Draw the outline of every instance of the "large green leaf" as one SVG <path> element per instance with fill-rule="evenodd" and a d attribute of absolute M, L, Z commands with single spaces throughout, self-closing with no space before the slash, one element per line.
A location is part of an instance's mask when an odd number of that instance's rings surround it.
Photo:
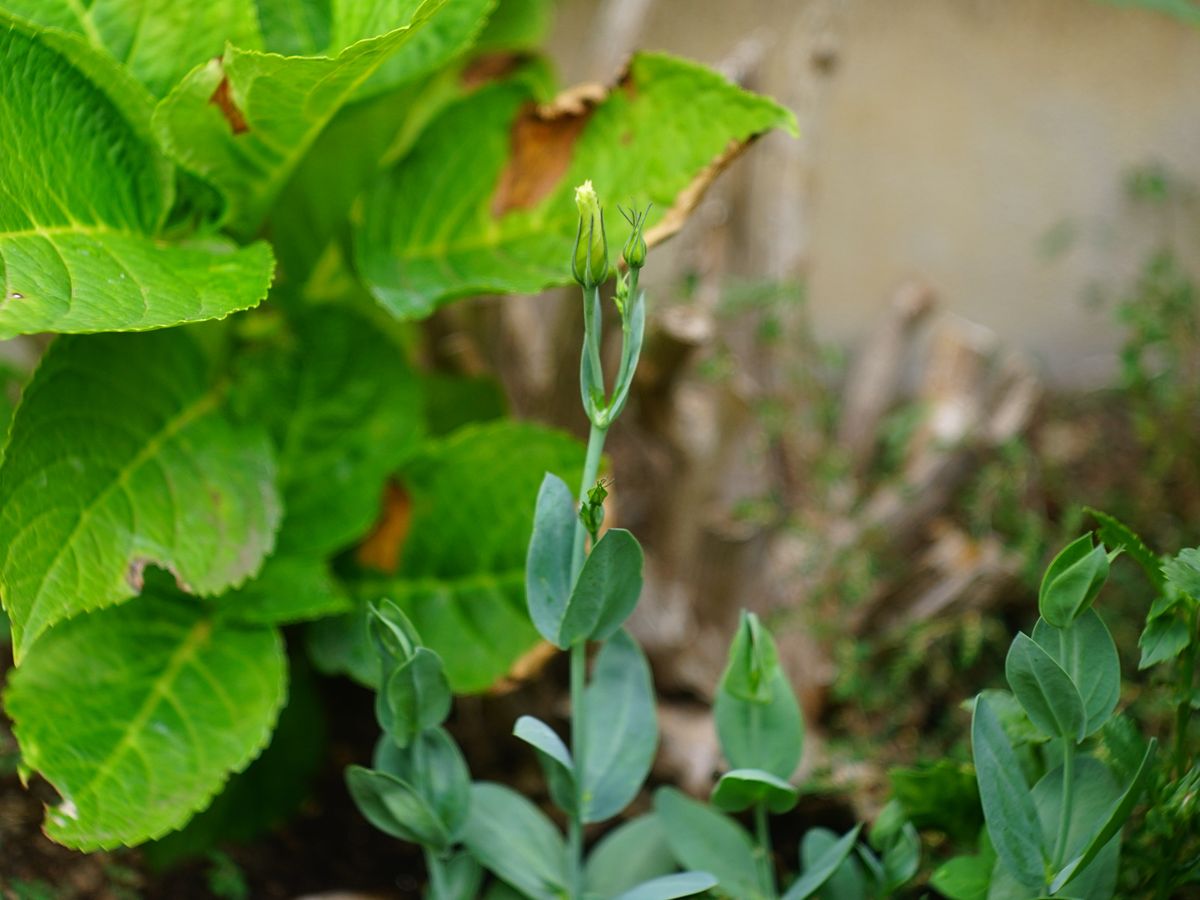
<path fill-rule="evenodd" d="M 274 629 L 239 626 L 214 617 L 195 601 L 158 584 L 136 602 L 74 619 L 50 631 L 11 677 L 4 704 L 13 721 L 26 766 L 41 773 L 60 792 L 63 802 L 49 811 L 45 829 L 52 838 L 76 849 L 93 850 L 149 840 L 183 824 L 193 812 L 205 806 L 231 773 L 245 767 L 264 747 L 286 693 L 286 662 L 280 637 Z"/>
<path fill-rule="evenodd" d="M 447 2 L 443 0 L 425 0 L 409 19 L 388 21 L 382 15 L 366 20 L 355 16 L 338 26 L 344 41 L 335 38 L 328 55 L 286 56 L 228 46 L 222 56 L 196 68 L 161 102 L 155 114 L 155 126 L 167 150 L 187 168 L 211 180 L 225 192 L 230 202 L 230 225 L 237 234 L 253 234 L 273 200 L 301 158 L 330 119 L 385 62 L 420 33 Z M 385 25 L 391 29 L 382 34 L 372 29 Z M 351 31 L 354 23 L 367 30 Z"/>
<path fill-rule="evenodd" d="M 395 577 L 363 579 L 357 589 L 361 603 L 390 597 L 409 617 L 426 644 L 441 656 L 455 692 L 483 691 L 506 673 L 518 658 L 535 644 L 538 636 L 526 613 L 524 568 L 538 486 L 547 470 L 577 482 L 584 457 L 579 443 L 564 434 L 527 423 L 502 421 L 460 429 L 444 440 L 433 441 L 402 470 L 401 480 L 411 502 L 410 534 L 402 548 L 399 571 Z M 368 684 L 377 680 L 378 664 L 372 647 L 366 642 L 362 611 L 350 616 L 319 623 L 314 639 L 316 661 L 327 670 L 348 672 Z"/>
<path fill-rule="evenodd" d="M 43 26 L 58 28 L 79 35 L 120 62 L 156 96 L 162 96 L 194 66 L 222 53 L 227 41 L 244 48 L 260 48 L 261 42 L 253 4 L 240 0 L 208 0 L 202 3 L 179 2 L 175 0 L 95 0 L 85 3 L 74 0 L 2 0 L 0 4 L 5 10 Z"/>
<path fill-rule="evenodd" d="M 370 190 L 355 248 L 360 270 L 380 302 L 397 317 L 417 319 L 453 298 L 480 293 L 531 292 L 570 280 L 568 262 L 575 233 L 577 213 L 570 196 L 574 186 L 588 178 L 613 202 L 657 205 L 649 224 L 652 233 L 689 187 L 716 174 L 709 166 L 730 155 L 733 148 L 774 127 L 795 128 L 791 114 L 769 100 L 746 93 L 704 68 L 661 55 L 638 55 L 620 85 L 593 109 L 541 119 L 529 109 L 534 88 L 525 80 L 488 87 L 447 109 L 431 124 L 412 150 Z"/>
<path fill-rule="evenodd" d="M 257 426 L 234 427 L 222 410 L 222 391 L 213 385 L 206 359 L 189 334 L 175 330 L 141 334 L 59 338 L 48 350 L 16 413 L 0 478 L 0 594 L 11 617 L 16 658 L 48 627 L 77 613 L 115 604 L 140 592 L 143 569 L 149 564 L 169 568 L 186 589 L 207 596 L 253 576 L 272 547 L 280 516 L 275 467 L 266 433 Z"/>
<path fill-rule="evenodd" d="M 172 202 L 173 174 L 148 137 L 148 109 L 137 88 L 118 67 L 73 36 L 55 32 L 36 34 L 0 16 L 0 55 L 5 61 L 0 81 L 0 209 L 0 339 L 19 333 L 143 330 L 220 317 L 256 305 L 266 294 L 274 264 L 268 246 L 261 243 L 240 249 L 217 237 L 174 245 L 157 239 Z"/>
<path fill-rule="evenodd" d="M 307 799 L 315 778 L 325 763 L 327 754 L 325 706 L 318 678 L 304 660 L 293 655 L 289 661 L 287 702 L 280 712 L 268 746 L 245 770 L 231 777 L 220 793 L 206 809 L 192 818 L 185 827 L 140 848 L 153 868 L 162 869 L 184 859 L 200 857 L 219 845 L 247 843 L 289 819 Z"/>
<path fill-rule="evenodd" d="M 333 577 L 328 562 L 320 557 L 276 555 L 267 560 L 258 576 L 239 587 L 222 594 L 218 601 L 222 614 L 229 619 L 249 624 L 280 625 L 313 620 L 326 616 L 346 612 L 352 607 L 351 600 L 340 583 Z"/>
<path fill-rule="evenodd" d="M 423 428 L 419 384 L 402 348 L 359 314 L 338 307 L 320 307 L 294 315 L 291 331 L 282 342 L 266 344 L 241 376 L 245 385 L 240 400 L 247 418 L 267 425 L 278 451 L 279 476 L 286 514 L 277 542 L 282 553 L 324 556 L 360 538 L 378 517 L 384 482 L 416 448 Z"/>

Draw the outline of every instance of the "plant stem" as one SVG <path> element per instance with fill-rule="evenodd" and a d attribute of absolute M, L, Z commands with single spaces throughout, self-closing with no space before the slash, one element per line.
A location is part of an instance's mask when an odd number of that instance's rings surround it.
<path fill-rule="evenodd" d="M 449 900 L 449 895 L 445 872 L 442 861 L 436 853 L 427 847 L 424 847 L 424 856 L 429 877 L 429 889 L 431 900 Z"/>
<path fill-rule="evenodd" d="M 608 429 L 601 429 L 592 424 L 590 431 L 578 501 L 581 506 L 586 499 L 587 491 L 594 485 L 597 478 L 604 445 Z M 582 568 L 585 556 L 586 528 L 581 520 L 577 519 L 575 524 L 574 541 L 571 564 L 571 585 L 577 579 Z"/>
<path fill-rule="evenodd" d="M 1061 809 L 1058 830 L 1053 857 L 1053 863 L 1056 870 L 1062 866 L 1067 848 L 1067 841 L 1071 818 L 1071 809 L 1073 804 L 1074 784 L 1074 768 L 1076 749 L 1075 742 L 1069 738 L 1064 738 L 1063 777 L 1063 785 L 1061 799 Z"/>
<path fill-rule="evenodd" d="M 583 826 L 585 754 L 586 750 L 584 739 L 586 672 L 586 641 L 581 640 L 572 645 L 570 653 L 571 748 L 576 777 L 576 808 L 570 819 L 568 833 L 569 867 L 571 875 L 572 898 L 581 898 L 583 894 Z M 593 425 L 590 430 L 579 496 L 580 505 L 585 501 L 587 492 L 596 481 L 607 431 Z M 571 566 L 571 585 L 576 581 L 582 569 L 585 558 L 587 532 L 583 522 L 576 519 Z"/>
<path fill-rule="evenodd" d="M 754 809 L 755 827 L 758 846 L 759 865 L 763 886 L 770 898 L 775 898 L 777 894 L 773 862 L 773 851 L 765 802 L 758 802 Z"/>

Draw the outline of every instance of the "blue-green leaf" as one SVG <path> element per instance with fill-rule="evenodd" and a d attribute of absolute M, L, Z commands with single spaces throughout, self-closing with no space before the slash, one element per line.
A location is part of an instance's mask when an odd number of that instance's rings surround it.
<path fill-rule="evenodd" d="M 636 796 L 652 766 L 658 742 L 658 733 L 654 693 L 649 665 L 637 644 L 625 631 L 618 631 L 602 648 L 596 659 L 591 680 L 585 692 L 583 779 L 584 797 L 583 821 L 588 822 L 602 821 L 621 811 Z"/>
<path fill-rule="evenodd" d="M 659 877 L 636 887 L 617 896 L 614 900 L 673 900 L 677 898 L 690 897 L 717 886 L 718 880 L 707 872 L 684 872 Z"/>
<path fill-rule="evenodd" d="M 732 820 L 672 788 L 664 787 L 655 792 L 654 802 L 655 810 L 662 822 L 665 835 L 678 861 L 687 868 L 712 873 L 719 881 L 720 890 L 740 900 L 758 900 L 767 896 L 769 889 L 760 882 L 760 873 L 755 861 L 755 849 L 750 837 L 742 827 Z"/>
<path fill-rule="evenodd" d="M 536 749 L 546 778 L 552 799 L 566 813 L 573 815 L 578 806 L 575 766 L 570 751 L 559 736 L 547 724 L 533 716 L 523 715 L 515 723 L 513 735 Z"/>
<path fill-rule="evenodd" d="M 1120 797 L 1115 801 L 1101 819 L 1101 824 L 1082 845 L 1081 849 L 1074 851 L 1068 844 L 1068 850 L 1076 854 L 1055 876 L 1050 886 L 1051 893 L 1057 893 L 1088 867 L 1120 831 L 1131 814 L 1135 805 L 1140 797 L 1156 750 L 1156 741 L 1151 739 L 1141 763 L 1135 775 Z"/>
<path fill-rule="evenodd" d="M 1082 701 L 1078 691 L 1068 675 L 1040 645 L 1021 632 L 1012 642 L 1006 661 L 1006 676 L 1011 688 L 1032 722 L 1046 734 L 1077 742 L 1082 740 L 1086 723 Z"/>
<path fill-rule="evenodd" d="M 470 814 L 462 840 L 485 868 L 535 900 L 558 900 L 567 892 L 566 852 L 562 837 L 555 827 L 535 805 L 521 795 L 502 785 L 478 781 L 472 786 Z"/>
<path fill-rule="evenodd" d="M 529 614 L 534 624 L 545 639 L 558 645 L 562 621 L 571 592 L 570 570 L 576 521 L 574 498 L 567 484 L 552 473 L 546 473 L 538 492 L 526 564 L 526 591 Z"/>
<path fill-rule="evenodd" d="M 824 849 L 813 860 L 805 859 L 804 874 L 791 885 L 783 896 L 783 900 L 804 900 L 811 897 L 826 884 L 852 852 L 857 841 L 862 825 L 858 825 L 831 845 Z"/>
<path fill-rule="evenodd" d="M 972 747 L 980 793 L 989 835 L 1001 861 L 1023 885 L 1037 891 L 1043 886 L 1046 858 L 1037 811 L 1018 762 L 999 721 L 982 695 L 976 701 L 972 724 Z"/>
<path fill-rule="evenodd" d="M 585 867 L 585 884 L 587 893 L 603 897 L 614 897 L 645 882 L 676 871 L 677 865 L 663 831 L 662 823 L 655 814 L 650 813 L 621 824 L 603 837 L 596 845 L 588 856 Z"/>
<path fill-rule="evenodd" d="M 1094 609 L 1088 609 L 1064 629 L 1058 629 L 1041 619 L 1035 624 L 1032 636 L 1034 641 L 1066 672 L 1079 693 L 1085 716 L 1084 735 L 1090 735 L 1102 727 L 1112 714 L 1120 697 L 1120 662 L 1115 644 L 1104 622 Z"/>
<path fill-rule="evenodd" d="M 782 814 L 793 808 L 799 800 L 798 791 L 789 782 L 765 771 L 753 769 L 736 769 L 723 774 L 713 789 L 710 801 L 715 807 L 727 812 L 740 812 L 760 804 L 765 804 L 769 811 L 776 814 Z"/>
<path fill-rule="evenodd" d="M 804 724 L 796 697 L 778 661 L 773 639 L 754 614 L 744 613 L 730 650 L 729 662 L 719 685 L 714 704 L 714 716 L 722 751 L 732 767 L 739 769 L 760 769 L 786 780 L 791 777 L 802 753 Z"/>
<path fill-rule="evenodd" d="M 629 531 L 615 528 L 605 533 L 588 555 L 566 605 L 555 643 L 563 649 L 581 640 L 606 640 L 621 627 L 636 606 L 642 587 L 643 554 L 640 545 Z"/>
<path fill-rule="evenodd" d="M 1091 604 L 1107 578 L 1109 570 L 1109 558 L 1103 544 L 1094 546 L 1090 532 L 1074 541 L 1056 555 L 1044 574 L 1039 593 L 1039 612 L 1049 623 L 1058 627 L 1065 627 Z"/>

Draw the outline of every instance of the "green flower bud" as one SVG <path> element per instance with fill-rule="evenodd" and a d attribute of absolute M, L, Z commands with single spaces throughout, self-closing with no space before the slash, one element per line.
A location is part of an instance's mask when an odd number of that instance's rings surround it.
<path fill-rule="evenodd" d="M 623 258 L 627 266 L 631 269 L 639 269 L 644 266 L 647 254 L 647 246 L 644 236 L 644 225 L 650 209 L 649 204 L 643 212 L 637 213 L 621 209 L 622 213 L 632 230 L 623 250 Z"/>
<path fill-rule="evenodd" d="M 585 288 L 594 288 L 606 279 L 608 271 L 607 246 L 602 209 L 592 184 L 589 179 L 576 189 L 576 202 L 580 217 L 572 260 L 572 270 L 575 280 Z"/>
<path fill-rule="evenodd" d="M 603 523 L 604 517 L 604 508 L 603 504 L 608 495 L 607 488 L 608 483 L 605 479 L 601 479 L 587 492 L 587 496 L 579 511 L 579 517 L 594 542 Z"/>

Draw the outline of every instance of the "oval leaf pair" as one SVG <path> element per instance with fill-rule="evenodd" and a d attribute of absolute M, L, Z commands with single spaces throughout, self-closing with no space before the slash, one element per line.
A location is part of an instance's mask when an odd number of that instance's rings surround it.
<path fill-rule="evenodd" d="M 352 765 L 346 772 L 347 783 L 352 796 L 366 818 L 381 830 L 396 837 L 428 847 L 438 853 L 444 853 L 456 842 L 466 821 L 470 803 L 470 775 L 457 744 L 444 729 L 435 728 L 420 735 L 410 746 L 402 748 L 385 734 L 378 742 L 373 759 L 374 770 Z"/>
<path fill-rule="evenodd" d="M 544 638 L 563 650 L 583 640 L 606 640 L 618 630 L 636 606 L 642 584 L 643 554 L 635 538 L 625 529 L 610 529 L 596 544 L 587 558 L 576 582 L 571 584 L 571 562 L 576 526 L 575 502 L 570 490 L 562 480 L 548 473 L 543 480 L 538 496 L 533 530 L 527 558 L 526 577 L 527 602 L 531 618 Z"/>
<path fill-rule="evenodd" d="M 1057 555 L 1045 572 L 1039 591 L 1039 611 L 1042 617 L 1057 627 L 1066 627 L 1090 605 L 1108 577 L 1109 558 L 1103 544 L 1093 546 L 1091 534 L 1087 534 L 1072 542 Z"/>
<path fill-rule="evenodd" d="M 1022 632 L 1014 639 L 1006 660 L 1006 675 L 1010 686 L 1033 724 L 1045 734 L 1078 743 L 1083 739 L 1086 721 L 1081 697 L 1070 677 L 1044 649 Z"/>
<path fill-rule="evenodd" d="M 804 723 L 796 697 L 778 661 L 774 640 L 753 614 L 743 612 L 742 622 L 732 645 L 728 664 L 715 697 L 714 716 L 721 748 L 730 765 L 736 769 L 762 770 L 780 779 L 790 778 L 800 759 L 803 746 Z"/>

